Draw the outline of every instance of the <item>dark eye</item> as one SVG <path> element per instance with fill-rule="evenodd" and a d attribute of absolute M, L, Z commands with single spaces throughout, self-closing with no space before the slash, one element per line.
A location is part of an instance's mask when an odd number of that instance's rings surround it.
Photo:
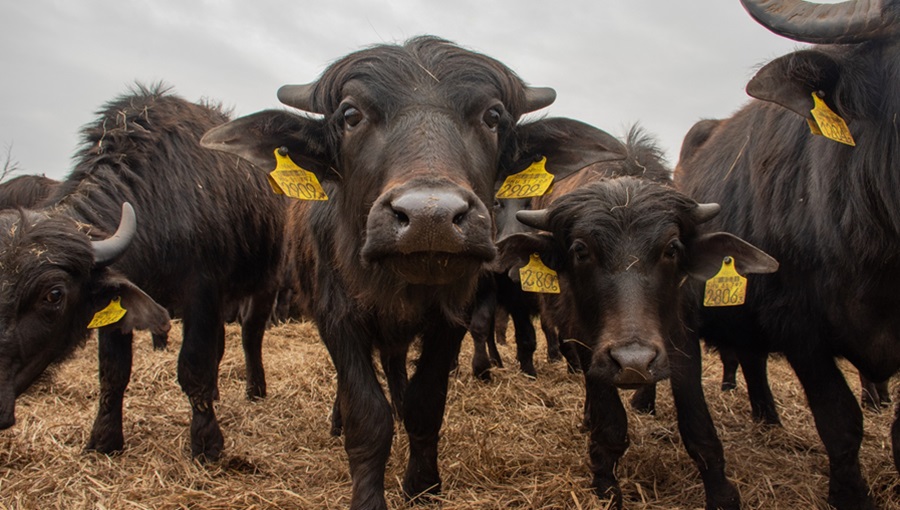
<path fill-rule="evenodd" d="M 575 240 L 572 244 L 570 250 L 576 262 L 583 262 L 587 260 L 590 256 L 590 252 L 588 247 L 583 241 L 579 240 Z"/>
<path fill-rule="evenodd" d="M 500 106 L 494 106 L 489 109 L 484 113 L 483 120 L 484 123 L 490 130 L 495 131 L 500 123 L 502 116 L 502 110 Z"/>
<path fill-rule="evenodd" d="M 359 124 L 362 120 L 363 116 L 362 112 L 358 109 L 354 107 L 350 106 L 345 109 L 343 113 L 343 120 L 345 128 L 352 128 Z"/>
<path fill-rule="evenodd" d="M 663 256 L 670 259 L 674 259 L 678 257 L 680 253 L 682 253 L 684 249 L 683 245 L 679 239 L 672 239 L 668 244 L 663 252 Z"/>
<path fill-rule="evenodd" d="M 44 297 L 45 304 L 53 305 L 58 305 L 62 301 L 64 294 L 64 290 L 60 287 L 55 287 L 48 291 Z"/>

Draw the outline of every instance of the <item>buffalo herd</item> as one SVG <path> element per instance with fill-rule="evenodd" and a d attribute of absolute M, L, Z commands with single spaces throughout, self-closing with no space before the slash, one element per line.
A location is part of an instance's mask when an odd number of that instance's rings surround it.
<path fill-rule="evenodd" d="M 877 508 L 859 464 L 863 414 L 835 361 L 842 357 L 857 368 L 876 405 L 890 400 L 884 384 L 900 367 L 900 204 L 897 200 L 900 96 L 900 3 L 888 0 L 825 5 L 796 0 L 740 0 L 752 18 L 776 34 L 812 45 L 777 58 L 760 68 L 745 88 L 752 99 L 729 119 L 702 119 L 686 134 L 674 172 L 650 137 L 635 127 L 622 140 L 573 118 L 522 118 L 555 102 L 554 89 L 528 85 L 503 63 L 431 35 L 362 49 L 336 60 L 313 83 L 281 86 L 276 95 L 286 107 L 232 119 L 216 104 L 185 102 L 162 85 L 138 86 L 105 105 L 82 131 L 82 146 L 63 182 L 24 175 L 0 185 L 0 429 L 14 426 L 16 400 L 51 364 L 61 361 L 97 329 L 99 352 L 97 414 L 85 448 L 109 454 L 123 450 L 123 397 L 131 376 L 133 331 L 147 329 L 161 346 L 173 317 L 184 323 L 176 376 L 190 407 L 189 451 L 199 462 L 217 462 L 226 444 L 214 411 L 227 321 L 240 321 L 250 400 L 267 396 L 261 352 L 266 325 L 284 314 L 312 318 L 337 372 L 331 431 L 343 436 L 351 483 L 350 509 L 385 509 L 385 473 L 398 419 L 408 439 L 408 461 L 400 487 L 411 501 L 442 491 L 438 449 L 451 375 L 467 332 L 476 342 L 473 373 L 484 380 L 499 361 L 493 331 L 513 317 L 520 369 L 534 378 L 535 320 L 539 316 L 551 360 L 565 355 L 569 370 L 584 374 L 584 416 L 592 490 L 618 508 L 625 505 L 615 470 L 630 441 L 620 389 L 637 389 L 631 405 L 652 412 L 655 382 L 670 379 L 682 444 L 699 471 L 708 508 L 740 508 L 739 489 L 726 477 L 726 455 L 701 387 L 701 340 L 720 349 L 727 366 L 743 368 L 755 419 L 779 423 L 765 371 L 768 355 L 782 352 L 800 381 L 829 461 L 828 503 L 839 509 Z M 891 429 L 894 463 L 900 469 L 900 419 Z M 409 353 L 415 352 L 415 370 L 408 374 Z"/>

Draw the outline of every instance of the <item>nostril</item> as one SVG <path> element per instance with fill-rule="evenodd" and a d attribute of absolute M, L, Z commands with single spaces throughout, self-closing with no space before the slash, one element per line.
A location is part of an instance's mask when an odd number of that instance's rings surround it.
<path fill-rule="evenodd" d="M 398 222 L 401 226 L 408 226 L 410 221 L 408 215 L 405 213 L 401 211 L 396 211 L 395 209 L 394 213 L 396 218 Z"/>
<path fill-rule="evenodd" d="M 453 224 L 458 226 L 465 220 L 466 216 L 466 212 L 463 212 L 458 214 L 453 217 L 452 222 Z"/>

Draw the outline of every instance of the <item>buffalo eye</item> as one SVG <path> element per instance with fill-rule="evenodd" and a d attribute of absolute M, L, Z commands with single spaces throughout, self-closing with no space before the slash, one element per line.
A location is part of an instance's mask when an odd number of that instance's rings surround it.
<path fill-rule="evenodd" d="M 60 304 L 64 296 L 64 292 L 63 288 L 59 287 L 54 287 L 47 292 L 44 297 L 44 302 L 49 305 L 53 305 L 54 306 Z"/>
<path fill-rule="evenodd" d="M 363 114 L 359 109 L 355 107 L 350 106 L 344 109 L 342 116 L 345 129 L 346 128 L 352 128 L 356 126 L 361 122 L 363 118 Z"/>
<path fill-rule="evenodd" d="M 590 252 L 588 246 L 583 241 L 579 240 L 575 240 L 571 245 L 570 250 L 576 262 L 585 262 L 590 256 Z"/>
<path fill-rule="evenodd" d="M 675 260 L 684 250 L 684 246 L 679 239 L 676 238 L 670 241 L 666 246 L 663 252 L 663 255 L 665 258 Z"/>
<path fill-rule="evenodd" d="M 482 119 L 485 125 L 492 131 L 496 131 L 499 125 L 502 118 L 502 107 L 498 105 L 490 108 L 485 112 Z"/>

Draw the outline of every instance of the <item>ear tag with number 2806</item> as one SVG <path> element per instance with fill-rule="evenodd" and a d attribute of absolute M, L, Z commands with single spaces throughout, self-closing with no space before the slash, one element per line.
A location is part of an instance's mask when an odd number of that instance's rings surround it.
<path fill-rule="evenodd" d="M 544 264 L 537 253 L 533 253 L 530 257 L 529 263 L 519 269 L 519 273 L 522 290 L 527 292 L 548 293 L 556 294 L 560 293 L 559 281 L 557 273 Z"/>
<path fill-rule="evenodd" d="M 734 259 L 730 256 L 726 256 L 718 273 L 706 282 L 705 288 L 703 305 L 706 307 L 715 307 L 743 305 L 745 301 L 747 283 L 747 279 L 736 272 Z"/>

